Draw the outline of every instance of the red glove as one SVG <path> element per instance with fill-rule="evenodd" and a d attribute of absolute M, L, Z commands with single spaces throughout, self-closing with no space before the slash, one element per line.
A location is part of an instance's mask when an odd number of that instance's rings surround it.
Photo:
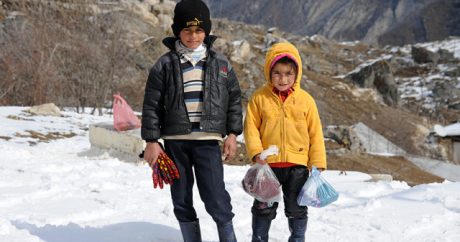
<path fill-rule="evenodd" d="M 161 153 L 158 158 L 156 162 L 152 165 L 153 164 L 149 164 L 152 168 L 152 176 L 154 188 L 158 187 L 159 186 L 161 190 L 163 188 L 163 184 L 173 184 L 173 180 L 175 179 L 179 179 L 179 173 L 177 168 L 174 163 L 165 153 Z"/>
<path fill-rule="evenodd" d="M 152 177 L 154 185 L 154 189 L 155 188 L 158 186 L 159 186 L 161 190 L 163 187 L 163 180 L 160 175 L 160 170 L 158 168 L 158 164 L 157 162 L 153 165 L 152 170 Z"/>
<path fill-rule="evenodd" d="M 164 153 L 162 154 L 160 154 L 165 162 L 166 168 L 168 169 L 170 177 L 173 179 L 178 179 L 180 178 L 178 170 L 174 162 Z"/>
<path fill-rule="evenodd" d="M 158 165 L 159 163 L 159 168 L 160 174 L 166 184 L 172 184 L 172 180 L 167 167 L 164 160 L 161 158 L 160 157 L 157 161 Z"/>

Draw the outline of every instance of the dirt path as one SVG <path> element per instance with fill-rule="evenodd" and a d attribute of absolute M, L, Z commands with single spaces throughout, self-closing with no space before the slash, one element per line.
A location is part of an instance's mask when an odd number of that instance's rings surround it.
<path fill-rule="evenodd" d="M 397 156 L 391 157 L 370 155 L 368 154 L 342 154 L 340 155 L 328 154 L 328 169 L 350 171 L 358 171 L 370 174 L 377 173 L 392 175 L 394 180 L 399 180 L 407 182 L 410 186 L 426 183 L 441 182 L 445 180 L 442 178 L 427 172 L 419 168 L 404 157 Z"/>

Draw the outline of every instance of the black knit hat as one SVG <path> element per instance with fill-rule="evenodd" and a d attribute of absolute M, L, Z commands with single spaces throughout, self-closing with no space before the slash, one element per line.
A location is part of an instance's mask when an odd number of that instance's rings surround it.
<path fill-rule="evenodd" d="M 181 30 L 188 27 L 193 26 L 198 26 L 204 29 L 206 36 L 210 34 L 212 24 L 210 17 L 210 12 L 208 8 L 204 2 L 200 0 L 183 0 L 176 4 L 174 11 L 174 15 L 172 27 L 173 32 L 176 37 L 178 37 Z"/>

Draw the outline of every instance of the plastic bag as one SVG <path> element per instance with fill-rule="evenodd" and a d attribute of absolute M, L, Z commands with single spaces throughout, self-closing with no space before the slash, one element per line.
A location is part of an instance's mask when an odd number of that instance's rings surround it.
<path fill-rule="evenodd" d="M 270 145 L 267 149 L 262 151 L 260 154 L 260 159 L 265 160 L 266 160 L 267 157 L 271 155 L 277 155 L 279 152 L 279 150 L 277 146 L 275 145 Z"/>
<path fill-rule="evenodd" d="M 243 189 L 250 195 L 256 199 L 261 202 L 266 202 L 271 204 L 280 200 L 281 198 L 281 191 L 280 184 L 274 173 L 271 169 L 267 163 L 263 165 L 256 163 L 247 172 L 242 182 Z M 262 151 L 260 155 L 260 159 L 265 160 L 269 156 L 278 154 L 279 150 L 276 145 L 270 145 L 266 150 Z"/>
<path fill-rule="evenodd" d="M 300 206 L 304 206 L 323 207 L 337 200 L 339 195 L 337 191 L 322 177 L 316 167 L 313 167 L 311 176 L 307 180 L 301 190 L 297 199 L 297 201 Z"/>
<path fill-rule="evenodd" d="M 268 164 L 263 165 L 256 163 L 248 170 L 242 182 L 243 189 L 250 195 L 256 199 L 261 202 L 266 202 L 270 204 L 274 202 L 280 201 L 281 197 L 281 189 L 280 184 L 274 173 Z"/>
<path fill-rule="evenodd" d="M 134 113 L 130 106 L 128 104 L 120 95 L 116 94 L 114 96 L 113 94 L 114 100 L 113 106 L 114 128 L 118 131 L 124 131 L 138 128 L 142 127 L 140 121 Z"/>

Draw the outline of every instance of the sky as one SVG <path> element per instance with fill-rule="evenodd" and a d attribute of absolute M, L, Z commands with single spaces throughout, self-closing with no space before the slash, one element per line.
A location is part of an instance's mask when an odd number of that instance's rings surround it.
<path fill-rule="evenodd" d="M 112 122 L 112 115 L 96 116 L 63 110 L 63 117 L 30 116 L 24 107 L 0 107 L 0 242 L 64 241 L 69 242 L 126 242 L 169 242 L 182 241 L 178 224 L 174 216 L 168 186 L 163 189 L 153 189 L 150 168 L 144 163 L 133 163 L 125 162 L 103 150 L 91 148 L 88 136 L 88 128 L 90 124 L 101 122 Z M 323 208 L 309 208 L 309 219 L 306 236 L 308 241 L 460 241 L 460 183 L 446 180 L 441 183 L 424 184 L 410 187 L 403 181 L 379 182 L 369 182 L 370 176 L 361 172 L 346 171 L 346 175 L 334 170 L 327 170 L 321 174 L 339 193 L 339 200 Z M 251 241 L 251 212 L 252 198 L 242 190 L 241 182 L 249 166 L 225 166 L 225 182 L 232 199 L 235 231 L 238 241 Z M 195 206 L 200 220 L 203 241 L 219 241 L 215 224 L 205 210 L 195 186 L 194 195 Z M 270 241 L 287 241 L 289 232 L 282 202 L 270 231 Z M 52 140 L 44 142 L 28 136 L 31 131 L 46 133 L 76 134 L 72 137 Z"/>

